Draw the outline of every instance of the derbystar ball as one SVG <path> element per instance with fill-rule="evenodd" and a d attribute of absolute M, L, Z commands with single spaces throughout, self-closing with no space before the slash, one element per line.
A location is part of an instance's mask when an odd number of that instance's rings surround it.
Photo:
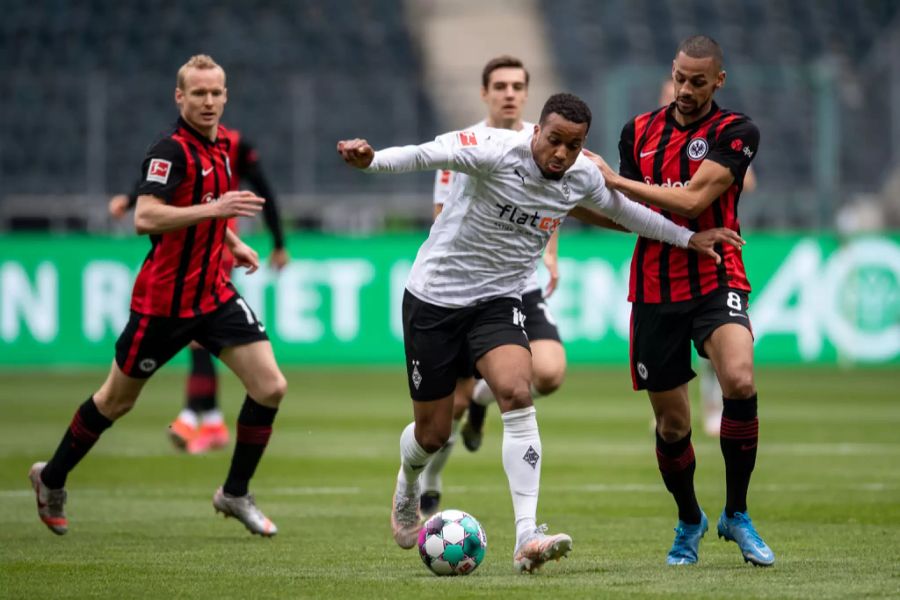
<path fill-rule="evenodd" d="M 480 523 L 471 515 L 462 511 L 453 509 L 440 512 L 432 516 L 424 525 L 420 531 L 418 541 L 420 556 L 427 567 L 437 575 L 466 575 L 474 571 L 484 558 L 487 547 L 486 535 Z"/>

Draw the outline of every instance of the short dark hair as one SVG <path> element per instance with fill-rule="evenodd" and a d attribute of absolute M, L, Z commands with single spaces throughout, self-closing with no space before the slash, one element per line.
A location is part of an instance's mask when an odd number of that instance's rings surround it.
<path fill-rule="evenodd" d="M 493 71 L 502 68 L 519 68 L 523 70 L 525 75 L 525 84 L 528 86 L 530 78 L 529 72 L 525 68 L 521 60 L 509 55 L 503 55 L 492 59 L 485 65 L 482 74 L 482 87 L 486 89 L 489 85 L 490 77 Z"/>
<path fill-rule="evenodd" d="M 575 95 L 567 93 L 558 93 L 551 96 L 546 102 L 541 112 L 539 124 L 543 125 L 550 114 L 555 113 L 569 121 L 576 123 L 586 123 L 589 130 L 591 124 L 592 114 L 587 104 Z"/>
<path fill-rule="evenodd" d="M 724 61 L 722 49 L 714 39 L 705 35 L 694 35 L 683 40 L 679 45 L 676 51 L 676 56 L 682 52 L 693 58 L 713 58 L 717 70 L 721 70 Z"/>

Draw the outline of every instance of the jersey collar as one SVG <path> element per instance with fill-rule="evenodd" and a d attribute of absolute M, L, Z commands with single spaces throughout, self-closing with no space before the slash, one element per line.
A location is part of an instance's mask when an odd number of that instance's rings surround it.
<path fill-rule="evenodd" d="M 679 124 L 673 115 L 675 104 L 673 101 L 666 110 L 665 113 L 666 120 L 672 124 L 677 129 L 681 131 L 687 131 L 695 129 L 717 114 L 720 110 L 715 101 L 712 101 L 710 111 L 702 118 L 688 125 L 683 126 Z"/>
<path fill-rule="evenodd" d="M 192 127 L 183 117 L 179 116 L 177 120 L 177 127 L 186 131 L 203 144 L 209 146 L 216 146 L 222 138 L 222 136 L 218 135 L 221 131 L 221 125 L 217 126 L 217 139 L 213 141 Z"/>

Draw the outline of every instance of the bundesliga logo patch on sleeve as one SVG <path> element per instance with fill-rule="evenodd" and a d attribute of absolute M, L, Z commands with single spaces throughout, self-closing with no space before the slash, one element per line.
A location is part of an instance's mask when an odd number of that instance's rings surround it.
<path fill-rule="evenodd" d="M 149 166 L 146 179 L 148 181 L 157 182 L 165 185 L 167 182 L 171 166 L 171 161 L 160 159 L 152 159 Z"/>
<path fill-rule="evenodd" d="M 471 132 L 459 132 L 459 139 L 462 146 L 474 146 L 478 144 L 475 133 Z"/>

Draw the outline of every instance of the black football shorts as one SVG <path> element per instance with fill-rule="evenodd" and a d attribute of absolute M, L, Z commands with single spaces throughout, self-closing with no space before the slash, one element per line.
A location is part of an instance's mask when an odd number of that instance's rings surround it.
<path fill-rule="evenodd" d="M 543 296 L 543 292 L 538 289 L 523 294 L 522 300 L 526 317 L 525 322 L 525 329 L 530 341 L 543 340 L 553 340 L 561 343 L 561 340 L 557 326 Z"/>
<path fill-rule="evenodd" d="M 663 391 L 673 389 L 691 380 L 697 374 L 692 370 L 690 345 L 692 341 L 700 357 L 707 358 L 703 345 L 716 328 L 728 323 L 738 323 L 753 332 L 748 314 L 748 292 L 725 288 L 720 288 L 700 298 L 680 302 L 660 303 L 633 303 L 631 316 L 630 361 L 634 390 Z"/>
<path fill-rule="evenodd" d="M 410 394 L 413 400 L 420 401 L 436 400 L 451 395 L 458 379 L 472 374 L 472 365 L 489 351 L 501 345 L 514 344 L 530 350 L 528 339 L 523 326 L 524 314 L 521 300 L 514 298 L 500 298 L 463 308 L 446 308 L 424 302 L 405 290 L 402 308 L 405 350 Z"/>
<path fill-rule="evenodd" d="M 195 340 L 216 356 L 225 348 L 268 339 L 264 325 L 258 321 L 255 315 L 241 296 L 236 294 L 216 310 L 196 317 L 179 318 L 143 315 L 132 311 L 128 322 L 116 343 L 116 363 L 125 374 L 134 378 L 148 378 L 190 342 Z"/>

